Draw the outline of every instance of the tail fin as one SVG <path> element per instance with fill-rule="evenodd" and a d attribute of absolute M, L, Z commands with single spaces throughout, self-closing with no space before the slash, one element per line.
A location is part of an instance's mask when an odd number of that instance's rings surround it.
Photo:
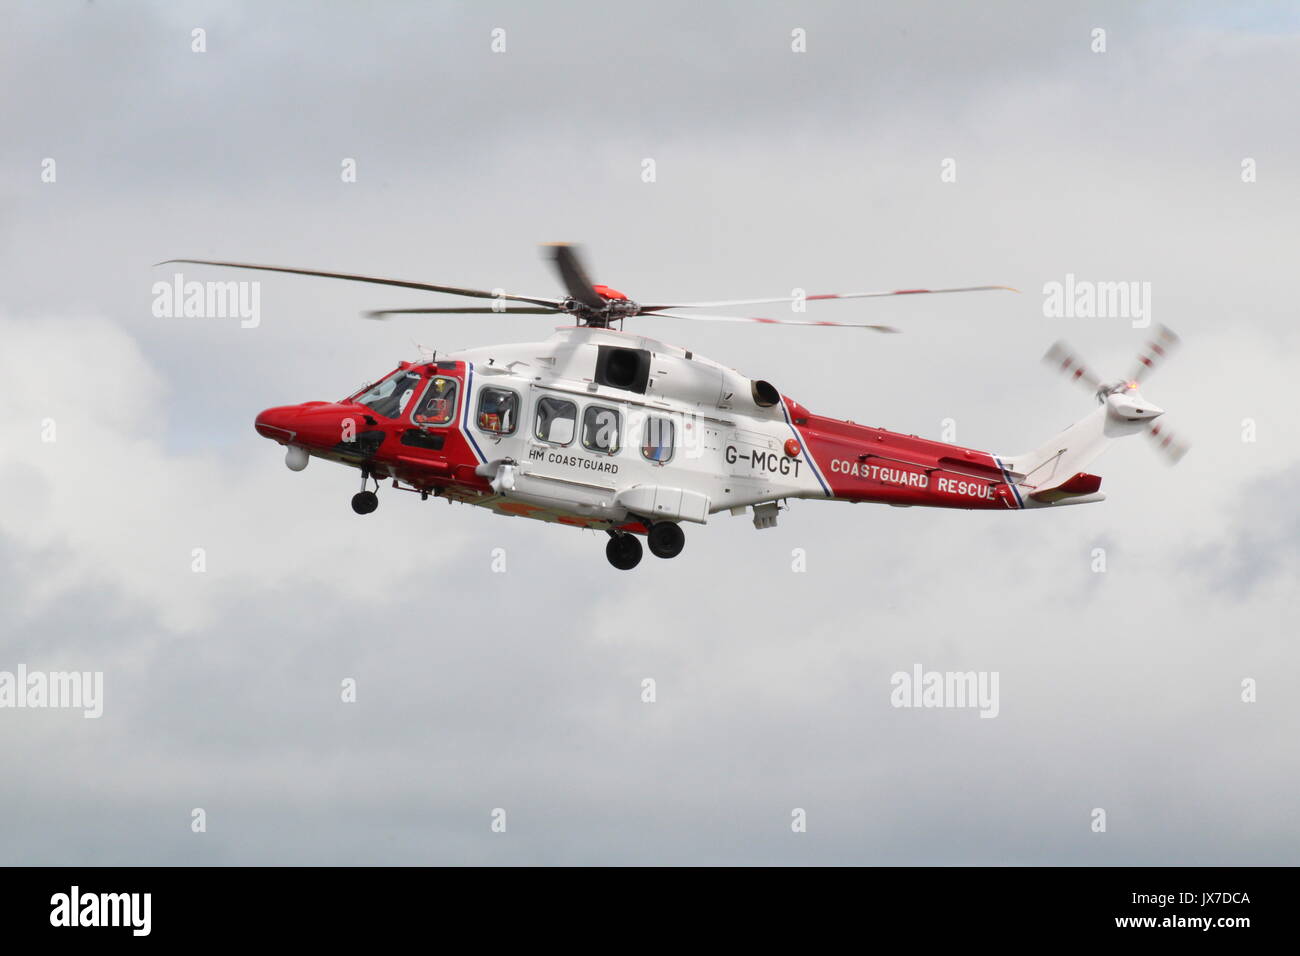
<path fill-rule="evenodd" d="M 1091 413 L 1032 451 L 1018 455 L 1000 456 L 1004 467 L 1017 487 L 1025 507 L 1062 503 L 1080 503 L 1103 500 L 1104 496 L 1098 493 L 1100 479 L 1085 472 L 1086 467 L 1104 452 L 1113 439 L 1146 430 L 1146 420 L 1131 422 L 1118 419 L 1112 415 L 1108 404 L 1102 404 Z"/>

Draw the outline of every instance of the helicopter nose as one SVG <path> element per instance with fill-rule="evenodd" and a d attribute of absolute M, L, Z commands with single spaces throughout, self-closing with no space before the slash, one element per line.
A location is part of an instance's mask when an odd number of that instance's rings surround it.
<path fill-rule="evenodd" d="M 283 442 L 292 440 L 298 430 L 297 425 L 300 414 L 300 406 L 279 406 L 264 410 L 255 418 L 255 428 L 261 436 Z"/>
<path fill-rule="evenodd" d="M 358 426 L 355 410 L 338 404 L 320 401 L 312 401 L 296 405 L 272 407 L 260 413 L 255 420 L 255 428 L 260 435 L 281 443 L 323 448 L 330 448 L 346 438 L 350 431 L 355 432 Z"/>

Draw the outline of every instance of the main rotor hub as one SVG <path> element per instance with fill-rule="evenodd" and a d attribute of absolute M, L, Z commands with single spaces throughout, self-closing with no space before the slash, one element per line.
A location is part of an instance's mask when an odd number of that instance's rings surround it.
<path fill-rule="evenodd" d="M 640 310 L 639 304 L 627 299 L 615 299 L 607 300 L 602 308 L 594 308 L 572 297 L 568 297 L 560 302 L 559 309 L 564 313 L 573 317 L 578 325 L 596 328 L 610 328 L 612 323 L 639 314 Z"/>

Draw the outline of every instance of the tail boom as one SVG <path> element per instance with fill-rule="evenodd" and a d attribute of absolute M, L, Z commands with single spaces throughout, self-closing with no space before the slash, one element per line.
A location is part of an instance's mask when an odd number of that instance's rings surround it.
<path fill-rule="evenodd" d="M 1102 501 L 1101 478 L 1085 470 L 1117 438 L 1147 430 L 1148 420 L 1128 421 L 1109 414 L 1104 404 L 1030 453 L 1005 456 L 808 413 L 803 407 L 787 399 L 789 417 L 805 456 L 812 462 L 824 497 L 847 501 L 972 510 L 1018 510 Z"/>
<path fill-rule="evenodd" d="M 877 502 L 901 507 L 916 506 L 979 510 L 1016 510 L 1025 506 L 1008 472 L 996 457 L 988 453 L 813 414 L 787 398 L 787 411 L 803 452 L 813 466 L 825 497 L 854 502 Z"/>

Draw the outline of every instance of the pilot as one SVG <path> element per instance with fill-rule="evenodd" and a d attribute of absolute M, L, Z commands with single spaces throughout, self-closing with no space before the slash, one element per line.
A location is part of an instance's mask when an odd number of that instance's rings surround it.
<path fill-rule="evenodd" d="M 434 423 L 444 423 L 450 419 L 451 413 L 450 397 L 454 391 L 454 384 L 449 380 L 441 377 L 434 379 L 422 404 L 420 410 L 415 416 L 415 421 Z"/>

